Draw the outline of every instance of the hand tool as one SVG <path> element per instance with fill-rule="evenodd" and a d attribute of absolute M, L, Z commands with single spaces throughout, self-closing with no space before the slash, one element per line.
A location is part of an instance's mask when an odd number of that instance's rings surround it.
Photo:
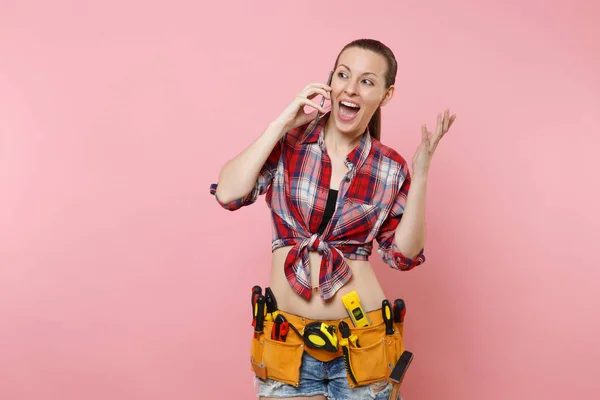
<path fill-rule="evenodd" d="M 397 362 L 389 377 L 388 376 L 388 381 L 392 383 L 392 390 L 390 395 L 389 400 L 397 400 L 399 392 L 400 386 L 404 378 L 406 371 L 413 359 L 413 353 L 405 350 Z"/>
<path fill-rule="evenodd" d="M 342 335 L 342 338 L 339 343 L 342 348 L 344 359 L 345 364 L 347 372 L 353 382 L 357 385 L 357 381 L 352 368 L 350 359 L 349 354 L 349 339 L 351 335 L 350 329 L 348 325 L 345 321 L 340 321 L 338 326 L 339 330 Z"/>
<path fill-rule="evenodd" d="M 335 326 L 331 326 L 320 321 L 314 321 L 305 326 L 303 334 L 304 341 L 309 348 L 321 349 L 332 352 L 336 352 L 338 348 L 338 339 L 335 334 L 336 328 Z"/>
<path fill-rule="evenodd" d="M 260 286 L 256 285 L 252 288 L 252 295 L 251 300 L 253 317 L 252 322 L 252 326 L 255 326 L 256 322 L 256 313 L 257 315 L 256 301 L 257 297 L 262 294 L 262 289 Z"/>
<path fill-rule="evenodd" d="M 271 333 L 271 339 L 277 341 L 279 340 L 280 334 L 280 329 L 281 323 L 279 322 L 274 322 L 272 326 Z"/>
<path fill-rule="evenodd" d="M 389 300 L 386 299 L 382 301 L 382 312 L 383 318 L 386 328 L 386 334 L 389 335 L 393 335 L 395 331 L 394 326 L 394 322 L 393 318 L 391 305 L 389 301 Z"/>
<path fill-rule="evenodd" d="M 289 324 L 285 318 L 282 314 L 278 314 L 273 323 L 271 331 L 271 339 L 277 341 L 285 341 L 289 330 Z"/>
<path fill-rule="evenodd" d="M 275 318 L 275 324 L 279 325 L 278 336 L 276 340 L 283 341 L 285 342 L 286 340 L 287 335 L 289 331 L 289 323 L 286 319 L 282 314 L 278 314 Z"/>
<path fill-rule="evenodd" d="M 255 327 L 255 332 L 254 336 L 258 339 L 258 334 L 263 331 L 264 321 L 266 311 L 265 306 L 266 298 L 262 295 L 258 295 L 256 302 L 256 311 L 255 318 L 256 322 Z"/>
<path fill-rule="evenodd" d="M 342 296 L 343 303 L 355 327 L 362 327 L 369 326 L 371 323 L 367 315 L 364 310 L 360 304 L 360 299 L 356 291 L 354 290 Z"/>
<path fill-rule="evenodd" d="M 345 321 L 340 321 L 339 325 L 338 325 L 342 334 L 342 336 L 347 335 L 346 337 L 353 346 L 358 348 L 361 347 L 358 340 L 358 336 L 355 334 L 351 333 L 351 331 L 348 325 Z M 344 331 L 341 330 L 343 327 Z"/>
<path fill-rule="evenodd" d="M 286 321 L 285 321 L 280 324 L 279 333 L 279 340 L 283 342 L 285 342 L 289 331 L 289 323 Z"/>
<path fill-rule="evenodd" d="M 265 293 L 267 312 L 266 320 L 269 321 L 275 320 L 275 319 L 279 313 L 276 300 L 274 295 L 270 287 L 266 287 L 265 289 Z"/>
<path fill-rule="evenodd" d="M 406 312 L 406 307 L 405 303 L 403 299 L 396 299 L 394 302 L 394 308 L 393 312 L 394 316 L 394 322 L 396 323 L 400 323 L 404 321 L 404 319 Z"/>
<path fill-rule="evenodd" d="M 270 287 L 266 287 L 265 290 L 265 294 L 267 310 L 268 313 L 272 313 L 277 310 L 278 310 L 277 305 L 277 303 L 274 295 Z"/>

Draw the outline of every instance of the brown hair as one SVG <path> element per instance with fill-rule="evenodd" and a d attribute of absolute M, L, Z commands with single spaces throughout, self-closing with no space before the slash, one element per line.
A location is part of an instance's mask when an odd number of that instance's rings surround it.
<path fill-rule="evenodd" d="M 386 59 L 388 67 L 385 79 L 385 84 L 387 89 L 394 84 L 397 72 L 397 62 L 391 49 L 379 41 L 372 39 L 358 39 L 349 43 L 341 50 L 336 59 L 334 70 L 337 68 L 340 56 L 346 49 L 354 47 L 369 50 L 381 55 Z M 381 129 L 381 109 L 378 107 L 368 124 L 368 129 L 372 137 L 373 137 L 380 141 Z"/>

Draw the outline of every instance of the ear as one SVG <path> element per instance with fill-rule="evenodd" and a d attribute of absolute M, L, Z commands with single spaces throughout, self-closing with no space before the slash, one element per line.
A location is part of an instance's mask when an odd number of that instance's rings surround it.
<path fill-rule="evenodd" d="M 394 84 L 393 86 L 392 84 L 387 90 L 380 104 L 380 107 L 382 107 L 386 105 L 392 98 L 394 94 L 395 88 Z"/>

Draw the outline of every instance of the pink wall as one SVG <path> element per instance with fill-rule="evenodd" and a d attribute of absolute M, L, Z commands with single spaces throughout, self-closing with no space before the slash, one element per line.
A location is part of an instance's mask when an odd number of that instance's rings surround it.
<path fill-rule="evenodd" d="M 431 169 L 427 203 L 427 263 L 410 273 L 398 273 L 384 266 L 376 253 L 372 259 L 389 298 L 403 297 L 408 304 L 406 346 L 416 354 L 402 390 L 406 400 L 596 399 L 599 391 L 600 329 L 598 290 L 600 258 L 597 253 L 599 180 L 597 174 L 600 108 L 600 7 L 598 1 L 411 1 L 379 3 L 254 1 L 201 4 L 190 1 L 0 1 L 0 400 L 249 399 L 255 395 L 248 363 L 250 334 L 249 290 L 252 284 L 266 285 L 270 260 L 270 229 L 265 201 L 232 214 L 220 208 L 208 191 L 221 166 L 254 139 L 306 83 L 325 80 L 340 47 L 358 37 L 376 37 L 392 47 L 400 62 L 396 96 L 384 111 L 383 141 L 410 159 L 419 143 L 421 122 L 433 126 L 437 112 L 449 107 L 459 115 L 455 126 L 439 146 Z M 240 243 L 232 244 L 227 238 L 236 235 Z"/>

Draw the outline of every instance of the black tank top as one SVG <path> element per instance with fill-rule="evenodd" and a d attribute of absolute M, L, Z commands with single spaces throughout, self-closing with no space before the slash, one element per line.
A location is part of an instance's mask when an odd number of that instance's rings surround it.
<path fill-rule="evenodd" d="M 326 205 L 324 212 L 323 219 L 318 229 L 319 236 L 323 233 L 326 227 L 333 215 L 335 210 L 336 201 L 337 201 L 338 190 L 329 189 Z"/>

